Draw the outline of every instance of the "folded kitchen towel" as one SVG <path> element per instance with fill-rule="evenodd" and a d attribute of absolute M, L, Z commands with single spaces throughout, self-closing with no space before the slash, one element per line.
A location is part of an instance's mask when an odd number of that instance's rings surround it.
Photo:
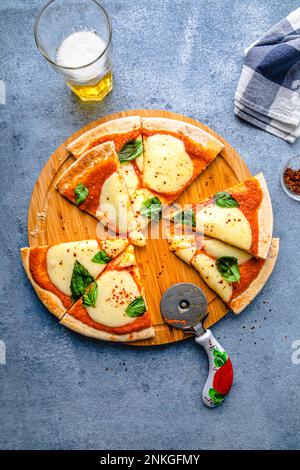
<path fill-rule="evenodd" d="M 234 111 L 237 116 L 291 143 L 295 141 L 300 135 L 300 7 L 277 24 L 245 51 L 245 62 L 234 98 Z"/>

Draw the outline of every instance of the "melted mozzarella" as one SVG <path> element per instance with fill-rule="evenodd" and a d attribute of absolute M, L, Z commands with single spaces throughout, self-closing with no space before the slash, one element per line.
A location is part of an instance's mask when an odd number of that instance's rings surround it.
<path fill-rule="evenodd" d="M 136 164 L 140 172 L 142 173 L 144 168 L 144 163 L 143 154 L 141 155 L 135 159 Z"/>
<path fill-rule="evenodd" d="M 176 251 L 176 255 L 189 265 L 191 262 L 196 252 L 196 247 L 190 247 L 188 248 L 183 248 L 179 249 Z"/>
<path fill-rule="evenodd" d="M 99 200 L 99 207 L 95 215 L 101 219 L 104 216 L 108 221 L 112 229 L 116 227 L 120 233 L 126 233 L 136 228 L 136 224 L 134 218 L 131 208 L 129 198 L 122 179 L 118 172 L 114 172 L 103 184 Z"/>
<path fill-rule="evenodd" d="M 104 250 L 109 257 L 114 258 L 124 250 L 128 244 L 128 243 L 127 239 L 117 238 L 115 239 L 110 239 L 104 240 L 101 242 L 101 246 L 102 250 Z"/>
<path fill-rule="evenodd" d="M 138 219 L 138 224 L 141 229 L 145 228 L 148 224 L 150 219 L 147 217 L 142 216 L 140 213 L 141 207 L 143 202 L 150 198 L 154 196 L 148 189 L 142 188 L 141 189 L 137 189 L 134 193 L 131 198 L 132 207 L 135 214 Z"/>
<path fill-rule="evenodd" d="M 135 231 L 130 232 L 129 236 L 130 242 L 137 246 L 142 247 L 146 246 L 146 239 L 144 235 L 141 231 L 137 230 L 133 230 Z"/>
<path fill-rule="evenodd" d="M 225 302 L 229 302 L 232 296 L 233 290 L 231 284 L 226 281 L 221 275 L 217 268 L 214 260 L 208 256 L 204 254 L 200 253 L 193 258 L 192 263 L 194 267 L 199 273 L 203 279 L 211 289 L 215 291 Z"/>
<path fill-rule="evenodd" d="M 192 235 L 175 235 L 169 239 L 170 247 L 170 251 L 174 251 L 187 248 L 194 247 L 196 246 L 196 237 L 193 233 Z"/>
<path fill-rule="evenodd" d="M 247 251 L 250 249 L 252 242 L 252 231 L 249 223 L 242 211 L 238 208 L 222 208 L 212 203 L 204 207 L 197 211 L 196 218 L 197 230 L 208 235 Z"/>
<path fill-rule="evenodd" d="M 216 259 L 220 257 L 228 256 L 237 258 L 239 266 L 252 258 L 251 255 L 239 249 L 226 244 L 218 240 L 210 239 L 205 239 L 203 243 L 203 247 L 206 253 L 210 256 Z"/>
<path fill-rule="evenodd" d="M 139 185 L 139 180 L 134 168 L 134 167 L 131 162 L 123 164 L 122 164 L 119 171 L 122 175 L 124 181 L 128 191 L 129 195 L 132 195 Z"/>
<path fill-rule="evenodd" d="M 169 135 L 163 134 L 156 134 L 145 139 L 144 146 L 144 167 L 143 176 L 145 185 L 157 192 L 166 193 L 171 193 L 176 192 L 183 188 L 192 178 L 194 169 L 192 161 L 186 152 L 184 144 L 181 140 Z"/>
<path fill-rule="evenodd" d="M 105 269 L 106 265 L 100 265 L 91 261 L 94 255 L 99 252 L 99 247 L 96 240 L 89 240 L 87 241 L 83 241 L 67 243 L 52 246 L 48 249 L 47 256 L 47 269 L 50 280 L 63 294 L 71 296 L 70 286 L 75 260 L 79 261 L 88 271 L 95 278 Z"/>
<path fill-rule="evenodd" d="M 91 307 L 86 307 L 89 315 L 93 320 L 108 327 L 120 327 L 134 322 L 136 318 L 130 317 L 126 314 L 126 308 L 134 299 L 140 296 L 140 293 L 136 284 L 132 276 L 128 271 L 124 270 L 125 271 L 107 271 L 97 280 L 98 288 L 98 294 L 95 308 Z"/>

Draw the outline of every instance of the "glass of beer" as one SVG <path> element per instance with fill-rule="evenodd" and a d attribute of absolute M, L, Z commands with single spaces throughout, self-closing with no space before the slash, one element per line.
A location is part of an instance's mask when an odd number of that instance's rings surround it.
<path fill-rule="evenodd" d="M 97 0 L 51 0 L 39 14 L 36 20 L 34 30 L 35 39 L 38 49 L 51 66 L 62 76 L 69 87 L 82 101 L 102 101 L 113 88 L 112 63 L 111 59 L 112 47 L 112 28 L 110 19 L 107 13 Z"/>

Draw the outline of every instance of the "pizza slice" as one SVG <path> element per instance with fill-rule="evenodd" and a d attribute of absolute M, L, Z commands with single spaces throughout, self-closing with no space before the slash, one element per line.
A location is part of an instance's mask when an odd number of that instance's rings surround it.
<path fill-rule="evenodd" d="M 21 255 L 24 267 L 28 277 L 39 297 L 48 310 L 60 319 L 77 299 L 84 294 L 86 287 L 97 278 L 111 260 L 117 257 L 128 245 L 128 239 L 120 239 L 94 240 L 87 240 L 44 246 L 21 249 Z"/>
<path fill-rule="evenodd" d="M 192 225 L 193 229 L 208 236 L 218 239 L 224 242 L 248 252 L 258 258 L 266 259 L 268 255 L 272 238 L 273 226 L 273 215 L 271 201 L 266 183 L 263 174 L 261 173 L 223 191 L 217 193 L 213 196 L 207 199 L 182 210 L 173 212 L 170 217 L 175 224 L 188 225 Z"/>
<path fill-rule="evenodd" d="M 131 116 L 108 121 L 86 132 L 70 143 L 66 146 L 67 150 L 77 159 L 86 152 L 105 142 L 113 142 L 119 159 L 120 165 L 119 171 L 123 178 L 127 187 L 129 194 L 132 195 L 135 190 L 140 184 L 139 177 L 143 162 L 142 122 L 140 116 Z"/>
<path fill-rule="evenodd" d="M 132 206 L 142 228 L 147 224 L 150 218 L 156 220 L 160 218 L 164 205 L 168 205 L 177 199 L 186 187 L 192 183 L 201 172 L 213 161 L 223 148 L 223 144 L 211 135 L 196 126 L 175 120 L 163 118 L 142 118 L 143 148 L 143 158 L 138 160 L 135 164 L 135 185 L 131 184 L 130 191 Z"/>
<path fill-rule="evenodd" d="M 136 261 L 133 246 L 129 245 L 127 249 L 117 258 L 109 264 L 106 268 L 87 289 L 83 297 L 76 302 L 61 320 L 61 324 L 76 332 L 93 338 L 111 341 L 127 342 L 154 337 L 154 330 L 152 326 L 150 314 L 148 311 L 139 271 Z"/>
<path fill-rule="evenodd" d="M 106 142 L 95 147 L 89 150 L 85 153 L 68 168 L 61 176 L 56 183 L 56 188 L 62 195 L 75 204 L 82 210 L 88 212 L 98 219 L 105 226 L 106 226 L 118 235 L 124 236 L 128 236 L 131 242 L 140 246 L 145 246 L 145 240 L 144 235 L 140 232 L 131 205 L 127 189 L 122 176 L 119 171 L 120 165 L 113 142 Z"/>
<path fill-rule="evenodd" d="M 171 119 L 170 118 L 142 118 L 142 123 L 144 154 L 142 173 L 143 187 L 152 191 L 165 203 L 170 203 L 176 200 L 182 192 L 216 157 L 224 147 L 223 144 L 210 134 L 203 130 L 193 125 L 184 122 Z"/>
<path fill-rule="evenodd" d="M 188 264 L 192 265 L 211 289 L 217 293 L 226 304 L 232 309 L 234 313 L 238 314 L 248 306 L 264 286 L 272 272 L 276 261 L 279 249 L 279 239 L 272 239 L 270 249 L 266 260 L 258 259 L 248 253 L 221 241 L 204 236 L 200 237 L 195 234 L 188 235 L 175 235 L 170 238 L 170 250 L 175 252 L 176 255 Z"/>
<path fill-rule="evenodd" d="M 138 224 L 142 228 L 146 226 L 151 218 L 155 220 L 161 217 L 163 205 L 172 203 L 192 181 L 210 164 L 223 148 L 223 144 L 206 132 L 196 126 L 172 119 L 160 118 L 141 118 L 137 116 L 113 120 L 101 125 L 87 132 L 68 145 L 67 149 L 77 158 L 84 152 L 103 142 L 111 140 L 115 145 L 120 164 L 120 172 L 126 185 Z"/>

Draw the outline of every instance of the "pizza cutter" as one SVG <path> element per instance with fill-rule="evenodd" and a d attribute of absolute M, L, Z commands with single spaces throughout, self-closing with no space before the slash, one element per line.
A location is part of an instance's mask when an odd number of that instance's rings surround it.
<path fill-rule="evenodd" d="M 205 296 L 202 290 L 197 286 L 191 283 L 178 283 L 167 289 L 162 298 L 160 304 L 161 312 L 166 322 L 171 326 L 196 335 L 195 339 L 197 343 L 203 346 L 207 353 L 209 361 L 209 372 L 208 377 L 203 389 L 202 396 L 203 403 L 207 406 L 212 408 L 221 404 L 231 388 L 233 381 L 233 368 L 229 357 L 227 353 L 214 337 L 211 331 L 203 326 L 204 322 L 208 315 L 207 310 L 208 304 Z"/>

